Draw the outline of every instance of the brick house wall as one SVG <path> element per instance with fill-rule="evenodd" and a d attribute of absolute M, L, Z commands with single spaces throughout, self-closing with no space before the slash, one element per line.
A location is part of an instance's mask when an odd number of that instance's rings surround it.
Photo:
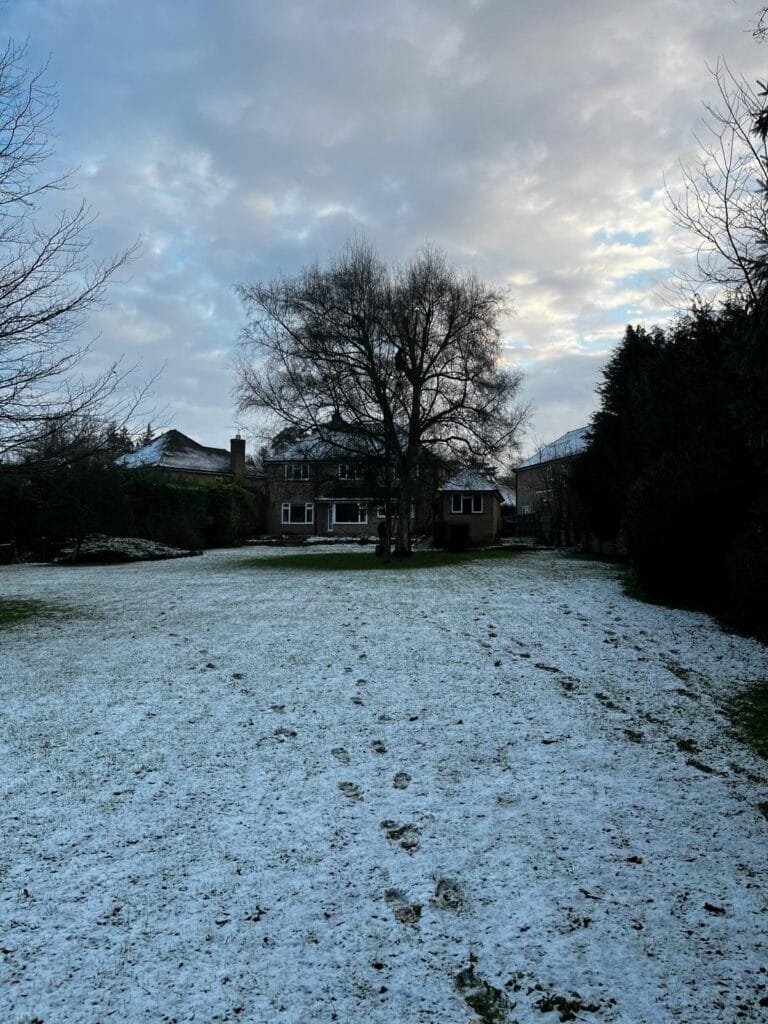
<path fill-rule="evenodd" d="M 440 495 L 440 519 L 445 522 L 466 524 L 469 529 L 469 543 L 473 546 L 480 546 L 493 543 L 500 534 L 501 526 L 500 499 L 496 491 L 473 492 L 443 491 Z M 471 503 L 474 496 L 482 511 L 454 511 L 454 498 L 455 494 Z M 461 501 L 462 506 L 466 506 L 467 501 Z"/>

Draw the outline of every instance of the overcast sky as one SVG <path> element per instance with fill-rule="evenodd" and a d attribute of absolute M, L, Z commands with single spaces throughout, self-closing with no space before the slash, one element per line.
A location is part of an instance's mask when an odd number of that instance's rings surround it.
<path fill-rule="evenodd" d="M 588 421 L 600 370 L 627 322 L 662 322 L 674 303 L 663 287 L 681 261 L 685 243 L 674 231 L 665 208 L 663 181 L 679 181 L 678 160 L 693 153 L 704 101 L 714 93 L 707 67 L 722 57 L 751 80 L 764 76 L 768 55 L 750 36 L 760 3 L 739 0 L 338 0 L 8 0 L 0 9 L 2 35 L 28 41 L 31 66 L 51 60 L 47 77 L 59 93 L 56 166 L 76 168 L 68 204 L 84 195 L 100 215 L 94 228 L 93 255 L 107 255 L 142 239 L 140 254 L 109 293 L 109 305 L 91 318 L 95 362 L 122 353 L 149 373 L 166 366 L 155 387 L 154 405 L 166 409 L 162 420 L 206 444 L 223 447 L 237 425 L 231 370 L 243 317 L 233 286 L 324 260 L 354 235 L 363 234 L 387 260 L 402 261 L 427 240 L 443 248 L 455 264 L 508 289 L 513 310 L 504 324 L 504 357 L 527 373 L 524 394 L 534 411 L 525 450 Z"/>

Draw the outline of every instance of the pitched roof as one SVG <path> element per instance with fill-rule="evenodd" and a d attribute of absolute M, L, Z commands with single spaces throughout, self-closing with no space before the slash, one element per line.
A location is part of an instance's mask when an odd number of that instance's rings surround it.
<path fill-rule="evenodd" d="M 516 493 L 514 489 L 504 485 L 497 485 L 497 488 L 501 497 L 501 505 L 509 508 L 516 509 Z"/>
<path fill-rule="evenodd" d="M 584 426 L 570 431 L 548 444 L 541 447 L 538 452 L 521 463 L 517 468 L 518 470 L 537 466 L 547 462 L 554 461 L 576 455 L 585 450 L 588 444 L 588 427 Z"/>
<path fill-rule="evenodd" d="M 156 438 L 148 445 L 135 452 L 121 456 L 116 460 L 116 464 L 130 469 L 147 468 L 226 475 L 231 474 L 231 453 L 225 449 L 207 447 L 202 445 L 180 432 L 172 429 Z M 254 470 L 246 464 L 246 475 L 254 475 Z"/>
<path fill-rule="evenodd" d="M 466 469 L 461 471 L 442 485 L 438 491 L 466 491 L 499 492 L 496 484 L 486 478 L 479 473 L 470 469 Z"/>
<path fill-rule="evenodd" d="M 264 458 L 264 462 L 273 462 L 353 458 L 360 458 L 366 455 L 375 455 L 381 453 L 381 443 L 377 438 L 349 430 L 339 431 L 315 432 L 306 437 L 284 446 Z"/>

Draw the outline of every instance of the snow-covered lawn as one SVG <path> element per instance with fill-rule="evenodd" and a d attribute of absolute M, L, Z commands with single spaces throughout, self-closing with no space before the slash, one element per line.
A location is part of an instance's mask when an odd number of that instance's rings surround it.
<path fill-rule="evenodd" d="M 0 838 L 0 1022 L 122 1022 L 340 1022 L 344 1024 L 467 1024 L 470 1020 L 559 1021 L 549 996 L 570 1000 L 578 1020 L 699 1024 L 768 1020 L 768 822 L 757 807 L 768 798 L 767 767 L 736 742 L 722 710 L 723 701 L 766 675 L 765 648 L 721 631 L 705 616 L 640 604 L 624 596 L 611 568 L 543 553 L 416 572 L 305 573 L 246 568 L 260 552 L 240 549 L 187 560 L 112 567 L 2 567 L 0 595 L 57 602 L 67 613 L 17 624 L 0 632 L 2 831 Z"/>

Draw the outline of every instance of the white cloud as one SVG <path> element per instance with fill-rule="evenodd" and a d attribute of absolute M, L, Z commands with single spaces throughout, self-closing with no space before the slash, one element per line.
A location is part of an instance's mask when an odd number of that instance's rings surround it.
<path fill-rule="evenodd" d="M 101 215 L 94 231 L 94 255 L 108 255 L 144 237 L 128 283 L 112 288 L 113 305 L 96 318 L 105 352 L 143 348 L 171 368 L 162 387 L 182 430 L 219 444 L 233 421 L 231 376 L 225 359 L 237 339 L 242 316 L 232 290 L 234 283 L 297 269 L 334 251 L 361 228 L 387 259 L 402 260 L 427 239 L 444 246 L 453 260 L 508 288 L 516 312 L 504 326 L 509 349 L 528 363 L 527 393 L 537 407 L 537 421 L 565 430 L 582 423 L 602 359 L 627 322 L 668 316 L 670 299 L 658 290 L 685 247 L 663 208 L 663 175 L 675 181 L 677 160 L 693 152 L 693 133 L 712 90 L 705 66 L 724 51 L 734 67 L 755 79 L 766 55 L 749 37 L 753 6 L 716 0 L 596 0 L 588 5 L 416 0 L 265 4 L 164 4 L 110 0 L 18 0 L 7 12 L 8 31 L 30 39 L 31 59 L 51 57 L 59 94 L 57 161 L 80 168 L 77 181 Z M 205 363 L 206 377 L 185 373 L 180 362 Z M 185 399 L 185 376 L 197 378 L 194 401 Z"/>

